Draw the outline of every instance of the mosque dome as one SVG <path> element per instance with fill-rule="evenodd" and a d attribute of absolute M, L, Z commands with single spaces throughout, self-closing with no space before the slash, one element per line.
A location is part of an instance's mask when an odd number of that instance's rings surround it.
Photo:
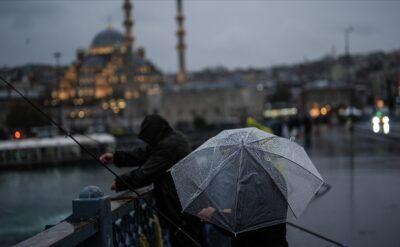
<path fill-rule="evenodd" d="M 111 28 L 107 28 L 107 29 L 102 31 L 96 35 L 92 42 L 91 46 L 93 47 L 104 46 L 112 46 L 124 43 L 125 37 L 123 34 L 116 30 Z"/>

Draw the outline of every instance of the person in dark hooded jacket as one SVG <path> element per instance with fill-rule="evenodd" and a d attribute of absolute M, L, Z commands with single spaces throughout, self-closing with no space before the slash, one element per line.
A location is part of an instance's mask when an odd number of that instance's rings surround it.
<path fill-rule="evenodd" d="M 143 148 L 137 148 L 130 152 L 117 151 L 113 154 L 109 153 L 104 154 L 99 158 L 103 163 L 108 164 L 113 163 L 119 167 L 128 166 L 138 167 L 138 168 L 121 176 L 121 178 L 134 188 L 142 187 L 154 183 L 154 194 L 157 208 L 166 215 L 177 225 L 181 228 L 200 244 L 202 243 L 202 223 L 195 217 L 185 213 L 181 213 L 182 210 L 172 177 L 168 170 L 176 163 L 190 153 L 191 150 L 188 142 L 182 134 L 172 129 L 166 120 L 157 114 L 146 116 L 141 125 L 140 132 L 138 137 L 148 144 Z M 195 243 L 186 237 L 183 233 L 167 222 L 163 222 L 168 225 L 170 235 L 170 241 L 173 247 L 185 247 L 196 246 Z M 116 179 L 112 187 L 113 190 L 120 191 L 128 189 L 120 180 Z"/>

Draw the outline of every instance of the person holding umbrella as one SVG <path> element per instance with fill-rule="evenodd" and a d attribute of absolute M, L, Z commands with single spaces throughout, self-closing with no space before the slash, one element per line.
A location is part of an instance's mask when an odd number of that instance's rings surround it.
<path fill-rule="evenodd" d="M 138 167 L 138 168 L 121 176 L 121 178 L 134 188 L 142 187 L 154 183 L 154 194 L 157 208 L 170 218 L 173 222 L 181 228 L 200 244 L 202 243 L 202 224 L 200 220 L 188 214 L 182 212 L 178 197 L 169 169 L 181 159 L 190 153 L 190 147 L 188 142 L 184 136 L 180 133 L 171 128 L 167 121 L 159 115 L 154 114 L 146 116 L 141 125 L 140 132 L 138 137 L 148 144 L 143 148 L 137 148 L 130 152 L 125 152 L 117 151 L 114 153 L 105 153 L 99 159 L 105 164 L 114 164 L 120 167 L 127 166 Z M 178 229 L 171 225 L 168 225 L 170 236 L 170 242 L 173 247 L 185 247 L 196 246 L 196 244 L 188 238 Z M 120 191 L 128 189 L 120 180 L 115 180 L 111 187 L 114 191 Z"/>
<path fill-rule="evenodd" d="M 254 230 L 247 231 L 242 233 L 234 234 L 221 227 L 217 225 L 213 225 L 220 233 L 231 238 L 231 247 L 266 247 L 264 246 L 272 247 L 287 247 L 288 245 L 286 238 L 286 224 L 284 223 L 274 225 Z M 197 216 L 203 221 L 208 222 L 212 222 L 212 218 L 215 211 L 218 210 L 221 214 L 225 214 L 229 218 L 233 212 L 231 208 L 217 209 L 209 205 L 208 207 L 201 209 Z M 286 205 L 283 197 L 279 198 L 265 198 L 265 200 L 274 200 L 274 206 L 280 209 L 275 210 L 276 214 L 276 218 L 281 220 L 285 220 L 286 216 Z M 270 186 L 276 186 L 271 183 Z M 251 208 L 252 207 L 251 202 L 249 202 Z"/>
<path fill-rule="evenodd" d="M 286 238 L 286 225 L 285 223 L 287 215 L 287 203 L 284 195 L 283 196 L 270 177 L 269 177 L 268 181 L 256 181 L 256 184 L 262 185 L 270 189 L 272 193 L 266 193 L 265 189 L 258 187 L 248 189 L 255 192 L 252 197 L 248 202 L 246 206 L 248 211 L 251 212 L 262 205 L 253 203 L 252 200 L 261 200 L 270 203 L 269 210 L 274 213 L 275 221 L 280 221 L 285 222 L 253 230 L 246 231 L 241 233 L 233 234 L 225 229 L 217 225 L 214 225 L 219 232 L 226 236 L 231 236 L 231 246 L 234 247 L 287 247 L 288 245 Z M 225 207 L 218 209 L 212 207 L 213 203 L 209 202 L 209 206 L 200 210 L 200 211 L 197 215 L 202 221 L 213 222 L 212 218 L 215 211 L 219 211 L 219 213 L 224 214 L 226 218 L 233 220 L 233 215 L 235 212 L 227 204 Z M 284 179 L 277 170 L 274 175 L 284 187 L 284 193 L 287 194 L 286 187 Z M 247 189 L 244 188 L 239 192 L 238 197 L 248 197 L 242 193 L 246 193 Z M 249 179 L 259 180 L 257 176 L 252 176 Z M 224 202 L 230 201 L 229 199 L 219 198 Z M 217 180 L 214 183 L 224 182 L 223 179 Z M 248 184 L 242 186 L 252 186 L 254 184 L 245 182 Z M 228 192 L 221 196 L 231 196 Z M 221 185 L 213 184 L 213 186 L 225 186 Z M 205 192 L 202 196 L 206 196 Z"/>
<path fill-rule="evenodd" d="M 223 131 L 207 141 L 171 168 L 171 172 L 179 197 L 181 205 L 184 211 L 207 221 L 232 235 L 232 245 L 236 247 L 261 246 L 283 247 L 288 245 L 286 238 L 286 221 L 293 216 L 297 217 L 303 212 L 323 183 L 322 178 L 303 149 L 293 141 L 267 133 L 255 128 L 243 128 Z"/>

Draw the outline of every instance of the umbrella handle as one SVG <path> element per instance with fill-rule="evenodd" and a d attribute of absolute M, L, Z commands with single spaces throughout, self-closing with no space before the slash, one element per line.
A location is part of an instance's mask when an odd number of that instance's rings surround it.
<path fill-rule="evenodd" d="M 314 232 L 305 228 L 290 222 L 287 222 L 287 224 L 291 226 L 307 233 L 319 238 L 336 245 L 342 247 L 348 247 L 348 245 L 346 245 L 331 239 Z"/>

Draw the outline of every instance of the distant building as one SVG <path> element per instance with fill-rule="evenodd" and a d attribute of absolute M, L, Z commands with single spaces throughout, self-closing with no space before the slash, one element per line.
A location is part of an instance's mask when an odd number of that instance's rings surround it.
<path fill-rule="evenodd" d="M 354 88 L 350 85 L 344 82 L 336 81 L 332 82 L 332 81 L 319 80 L 319 81 L 310 82 L 303 88 L 302 95 L 302 104 L 303 110 L 313 116 L 317 116 L 320 114 L 325 115 L 332 111 L 336 113 L 342 108 L 343 109 L 349 107 L 356 107 L 362 110 L 362 106 L 365 105 L 366 99 L 366 95 L 363 88 Z M 352 92 L 354 89 L 354 95 Z"/>
<path fill-rule="evenodd" d="M 249 115 L 257 119 L 261 119 L 264 107 L 266 95 L 265 91 L 261 88 L 254 85 L 249 85 L 242 81 L 226 80 L 227 81 L 210 83 L 194 81 L 181 85 L 175 85 L 163 88 L 162 93 L 158 99 L 160 108 L 156 110 L 169 120 L 174 125 L 182 122 L 191 123 L 197 118 L 202 118 L 207 124 L 222 124 L 233 123 L 237 124 L 243 122 Z"/>
<path fill-rule="evenodd" d="M 50 104 L 50 97 L 51 89 L 57 87 L 56 71 L 53 67 L 46 65 L 28 65 L 30 64 L 13 68 L 0 68 L 0 74 L 27 98 L 39 106 Z M 6 119 L 9 112 L 15 104 L 25 105 L 26 103 L 19 94 L 0 82 L 0 102 L 1 106 L 0 117 L 0 126 L 6 126 Z"/>
<path fill-rule="evenodd" d="M 26 96 L 29 98 L 34 99 L 43 100 L 49 97 L 51 88 L 55 88 L 57 86 L 56 82 L 56 71 L 53 67 L 46 65 L 35 65 L 27 64 L 29 65 L 20 66 L 13 68 L 0 68 L 0 74 L 9 82 Z M 1 83 L 0 86 L 0 101 L 15 100 L 23 100 L 17 93 L 6 86 L 5 84 Z"/>

